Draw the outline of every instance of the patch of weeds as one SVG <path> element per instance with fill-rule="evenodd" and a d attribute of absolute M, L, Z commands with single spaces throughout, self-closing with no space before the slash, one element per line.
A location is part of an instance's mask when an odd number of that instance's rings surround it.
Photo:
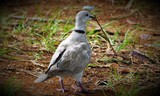
<path fill-rule="evenodd" d="M 39 41 L 39 45 L 40 43 L 41 49 L 43 49 L 49 51 L 54 51 L 55 49 L 55 45 L 57 45 L 57 41 L 59 43 L 53 36 L 55 35 L 53 34 L 56 34 L 58 30 L 59 22 L 57 21 L 58 22 L 54 22 L 54 25 L 52 22 L 48 23 L 48 25 L 44 27 L 43 28 L 42 33 L 40 33 L 34 32 L 34 35 L 37 36 L 39 37 L 37 38 L 41 39 Z"/>
<path fill-rule="evenodd" d="M 118 70 L 114 68 L 112 69 L 111 69 L 108 79 L 105 81 L 103 83 L 102 81 L 103 85 L 107 85 L 105 86 L 113 90 L 116 96 L 139 96 L 141 90 L 141 86 L 140 88 L 138 81 L 139 83 L 139 75 L 135 74 L 131 72 L 129 73 L 125 76 L 118 71 Z"/>
<path fill-rule="evenodd" d="M 70 31 L 71 33 L 72 29 L 73 31 L 74 25 L 69 23 L 72 21 L 70 17 L 65 24 L 66 25 L 61 25 L 65 27 L 62 27 L 63 33 L 62 31 L 61 38 L 63 41 L 65 37 L 66 38 L 69 34 Z"/>
<path fill-rule="evenodd" d="M 112 70 L 110 74 L 111 78 L 115 81 L 113 82 L 120 82 L 118 81 L 122 80 L 122 76 L 118 71 L 116 68 L 112 68 Z"/>
<path fill-rule="evenodd" d="M 72 25 L 68 23 L 72 22 L 71 21 L 71 18 L 69 18 L 65 24 L 63 28 L 63 31 L 66 33 L 72 29 L 73 29 L 74 25 L 73 27 L 73 23 Z"/>
<path fill-rule="evenodd" d="M 103 29 L 107 28 L 105 27 L 108 27 L 115 22 L 113 19 L 112 21 L 105 23 L 102 27 Z M 107 41 L 106 39 L 102 34 L 98 34 L 99 38 L 104 40 L 104 41 L 108 43 L 108 39 Z M 112 44 L 113 44 L 112 41 L 111 37 L 110 37 L 106 31 L 104 30 L 105 34 L 106 34 L 106 35 L 111 43 Z"/>
<path fill-rule="evenodd" d="M 119 35 L 120 32 L 117 28 L 116 31 L 113 37 L 112 42 L 114 45 L 116 42 L 119 38 L 118 39 Z"/>
<path fill-rule="evenodd" d="M 141 89 L 142 88 L 138 85 L 139 83 L 138 84 L 139 80 L 139 75 L 136 75 L 131 72 L 131 73 L 128 74 L 125 78 L 125 80 L 127 80 L 129 86 L 128 86 L 124 84 L 123 83 L 119 85 L 119 89 L 117 90 L 116 90 L 115 94 L 116 92 L 116 96 L 139 96 Z M 122 81 L 125 82 L 127 81 Z"/>
<path fill-rule="evenodd" d="M 117 52 L 121 50 L 122 49 L 126 48 L 126 46 L 134 44 L 134 43 L 137 38 L 135 33 L 133 32 L 137 31 L 137 28 L 132 30 L 132 28 L 130 28 L 130 30 L 129 28 L 125 34 L 125 36 L 123 42 L 118 46 L 117 46 L 116 50 Z"/>
<path fill-rule="evenodd" d="M 8 53 L 12 52 L 12 50 L 5 48 L 0 48 L 0 56 L 1 56 Z"/>
<path fill-rule="evenodd" d="M 22 89 L 21 91 L 22 85 L 22 84 L 18 82 L 17 84 L 17 79 L 15 77 L 11 77 L 13 78 L 9 78 L 4 84 L 1 85 L 3 86 L 0 86 L 0 95 L 3 96 L 21 96 L 22 94 Z"/>
<path fill-rule="evenodd" d="M 139 86 L 137 85 L 139 85 L 138 80 L 139 82 L 139 76 L 131 73 L 130 75 L 130 73 L 126 76 L 125 77 L 116 70 L 114 70 L 110 72 L 110 75 L 109 80 L 107 80 L 106 86 L 110 88 L 114 91 L 116 96 L 139 96 L 140 92 L 142 88 Z"/>
<path fill-rule="evenodd" d="M 13 33 L 17 35 L 22 34 L 23 30 L 27 29 L 26 28 L 26 25 L 24 24 L 24 20 L 21 20 L 17 23 L 19 24 L 15 27 L 14 28 L 13 32 L 15 32 Z"/>
<path fill-rule="evenodd" d="M 93 36 L 92 33 L 90 35 L 90 31 L 88 35 L 87 33 L 88 37 L 88 40 L 89 42 L 92 46 L 97 45 L 101 45 L 102 43 L 102 41 L 100 39 L 98 34 L 100 33 L 93 33 Z"/>
<path fill-rule="evenodd" d="M 139 96 L 140 90 L 141 92 L 141 86 L 140 88 L 138 81 L 139 83 L 139 75 L 137 74 L 135 74 L 131 72 L 124 77 L 123 78 L 121 81 L 121 84 L 120 82 L 118 86 L 117 84 L 118 89 L 116 90 L 115 91 L 116 96 Z"/>
<path fill-rule="evenodd" d="M 32 56 L 34 56 L 36 61 L 42 59 L 43 52 L 37 52 L 39 53 L 36 52 L 32 54 L 34 55 Z"/>
<path fill-rule="evenodd" d="M 140 90 L 139 86 L 135 85 L 131 85 L 131 87 L 129 88 L 125 87 L 127 86 L 121 85 L 119 89 L 116 93 L 116 96 L 139 96 L 141 89 Z"/>
<path fill-rule="evenodd" d="M 13 52 L 13 50 L 8 48 L 0 48 L 0 57 L 3 58 L 12 60 L 16 60 L 20 58 L 13 56 L 7 54 Z"/>
<path fill-rule="evenodd" d="M 101 34 L 100 32 L 96 32 L 101 30 L 100 29 L 97 29 L 97 31 L 95 30 L 93 30 L 89 32 L 87 32 L 87 34 L 89 41 L 93 41 L 89 43 L 91 43 L 91 45 L 100 45 L 104 42 L 101 41 L 104 40 L 102 41 L 109 42 L 104 38 L 103 34 Z M 104 30 L 107 26 L 108 28 L 112 23 L 113 25 L 114 21 L 112 21 L 105 23 L 102 27 Z M 108 34 L 105 30 L 106 35 L 108 36 Z M 108 37 L 109 39 L 111 41 L 110 37 Z M 103 40 L 101 40 L 101 39 L 102 39 Z"/>

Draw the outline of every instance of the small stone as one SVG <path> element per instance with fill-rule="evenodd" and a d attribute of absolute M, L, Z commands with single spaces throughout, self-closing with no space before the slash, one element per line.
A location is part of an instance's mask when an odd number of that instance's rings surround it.
<path fill-rule="evenodd" d="M 20 74 L 20 72 L 16 72 L 16 74 Z"/>
<path fill-rule="evenodd" d="M 94 8 L 94 6 L 83 6 L 84 11 L 85 10 L 92 11 Z"/>
<path fill-rule="evenodd" d="M 142 40 L 149 40 L 151 36 L 150 34 L 141 34 L 140 37 Z"/>

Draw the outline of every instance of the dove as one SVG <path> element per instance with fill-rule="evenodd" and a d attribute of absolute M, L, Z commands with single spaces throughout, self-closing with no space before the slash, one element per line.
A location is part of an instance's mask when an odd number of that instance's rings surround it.
<path fill-rule="evenodd" d="M 86 22 L 92 19 L 94 20 L 94 18 L 90 13 L 89 11 L 83 10 L 79 12 L 78 12 L 76 16 L 75 28 L 72 32 L 65 40 L 60 43 L 52 57 L 50 63 L 46 72 L 38 77 L 38 78 L 33 82 L 38 83 L 42 82 L 48 79 L 57 76 L 55 77 L 59 77 L 59 79 L 61 87 L 60 91 L 64 92 L 66 91 L 63 81 L 65 77 L 72 77 L 76 80 L 77 84 L 77 85 L 80 89 L 80 92 L 86 92 L 86 90 L 83 86 L 82 82 L 82 78 L 84 70 L 89 62 L 90 62 L 91 56 L 91 49 L 86 37 Z"/>

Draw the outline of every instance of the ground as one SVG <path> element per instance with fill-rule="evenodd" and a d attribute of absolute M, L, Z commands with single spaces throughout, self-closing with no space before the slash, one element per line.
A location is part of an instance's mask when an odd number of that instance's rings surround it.
<path fill-rule="evenodd" d="M 30 1 L 18 0 L 16 1 L 8 1 L 1 3 L 1 24 L 0 31 L 1 29 L 0 38 L 0 72 L 1 96 L 22 96 L 20 95 L 29 96 L 66 96 L 70 95 L 87 96 L 149 96 L 159 96 L 160 80 L 160 47 L 159 49 L 160 24 L 159 20 L 160 16 L 160 9 L 157 1 L 134 0 L 133 6 L 129 9 L 125 9 L 124 7 L 127 3 L 121 0 L 117 0 L 113 6 L 110 0 L 94 0 L 96 1 L 86 0 L 83 1 L 79 0 L 40 0 Z M 88 31 L 87 36 L 92 49 L 92 57 L 90 63 L 84 72 L 83 81 L 85 88 L 89 90 L 90 94 L 83 94 L 72 88 L 75 83 L 74 79 L 69 77 L 64 79 L 65 87 L 69 90 L 64 93 L 55 90 L 60 87 L 59 82 L 57 77 L 48 80 L 42 83 L 34 83 L 34 81 L 39 75 L 47 70 L 47 67 L 52 56 L 59 43 L 67 37 L 74 26 L 74 19 L 77 12 L 81 10 L 84 5 L 92 5 L 96 8 L 92 12 L 97 18 L 101 25 L 103 25 L 104 30 L 108 32 L 114 48 L 119 56 L 115 56 L 108 46 L 108 44 L 105 40 L 104 34 L 100 32 L 99 27 L 95 21 L 91 21 L 88 24 Z M 35 20 L 35 18 L 45 18 L 46 20 Z M 53 22 L 49 20 L 56 20 Z M 8 95 L 8 93 L 12 94 L 14 95 Z"/>

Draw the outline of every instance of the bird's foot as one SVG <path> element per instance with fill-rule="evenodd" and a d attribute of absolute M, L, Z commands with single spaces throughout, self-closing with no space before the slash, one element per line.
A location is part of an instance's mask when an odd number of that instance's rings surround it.
<path fill-rule="evenodd" d="M 69 91 L 63 88 L 60 89 L 55 89 L 58 91 L 60 91 L 64 93 L 64 92 Z"/>
<path fill-rule="evenodd" d="M 81 93 L 89 94 L 91 92 L 85 89 L 81 89 L 80 92 Z"/>
<path fill-rule="evenodd" d="M 69 90 L 66 90 L 64 86 L 63 79 L 60 78 L 60 81 L 61 89 L 57 89 L 57 91 L 60 91 L 64 93 L 65 92 Z"/>
<path fill-rule="evenodd" d="M 76 92 L 81 93 L 91 93 L 89 91 L 81 87 L 74 85 L 70 86 L 74 89 L 76 90 L 73 92 L 78 93 Z"/>

